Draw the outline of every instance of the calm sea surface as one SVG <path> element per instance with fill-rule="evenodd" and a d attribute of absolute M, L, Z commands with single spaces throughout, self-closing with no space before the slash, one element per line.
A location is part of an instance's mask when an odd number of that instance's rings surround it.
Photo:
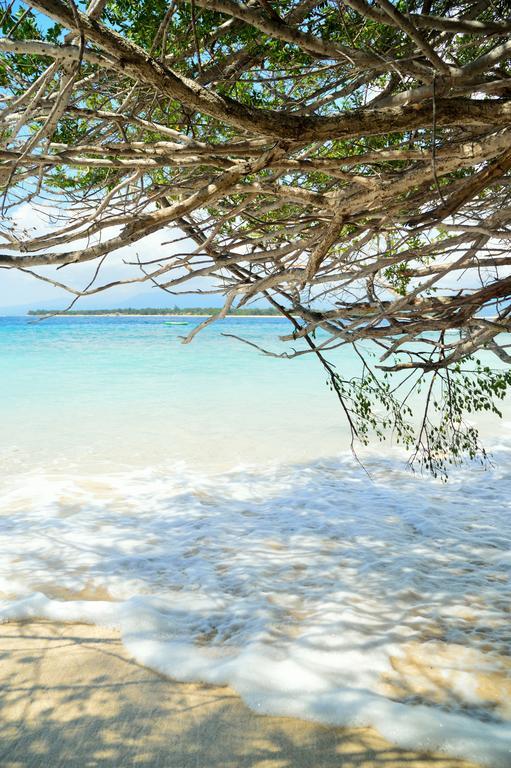
<path fill-rule="evenodd" d="M 279 352 L 287 350 L 277 337 L 290 331 L 286 320 L 267 318 L 255 319 L 231 318 L 201 332 L 190 345 L 183 345 L 180 338 L 201 321 L 196 318 L 181 318 L 188 326 L 166 326 L 167 318 L 145 317 L 58 318 L 40 322 L 23 318 L 0 318 L 0 372 L 3 389 L 0 404 L 4 451 L 10 451 L 11 460 L 42 462 L 53 459 L 91 463 L 110 462 L 141 466 L 163 460 L 184 460 L 199 465 L 229 467 L 238 462 L 315 459 L 347 448 L 347 431 L 341 412 L 326 385 L 326 377 L 317 362 L 309 357 L 292 360 L 273 359 L 234 339 L 223 337 L 224 333 L 234 334 Z M 338 365 L 350 370 L 356 365 L 356 358 L 345 351 L 334 356 Z"/>

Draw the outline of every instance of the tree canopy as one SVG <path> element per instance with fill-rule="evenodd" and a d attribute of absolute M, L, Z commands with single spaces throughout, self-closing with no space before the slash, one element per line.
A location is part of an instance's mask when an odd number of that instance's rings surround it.
<path fill-rule="evenodd" d="M 476 428 L 464 419 L 467 412 L 495 410 L 511 381 L 506 340 L 511 321 L 511 192 L 511 17 L 507 0 L 285 0 L 93 0 L 86 5 L 68 0 L 31 0 L 26 5 L 2 0 L 0 50 L 0 181 L 3 191 L 0 267 L 20 269 L 71 291 L 75 299 L 109 289 L 113 282 L 101 282 L 101 267 L 110 254 L 160 231 L 169 251 L 155 259 L 138 260 L 139 273 L 125 280 L 147 282 L 177 295 L 192 277 L 205 279 L 203 291 L 224 293 L 226 303 L 217 318 L 262 298 L 293 324 L 285 339 L 294 345 L 283 356 L 313 354 L 320 360 L 357 438 L 392 431 L 434 475 L 445 470 L 445 463 L 481 451 Z M 15 230 L 15 211 L 24 201 L 61 212 L 61 225 L 33 234 Z M 329 360 L 329 352 L 348 343 L 361 355 L 361 375 L 347 379 Z M 94 277 L 82 291 L 66 283 L 65 265 L 95 261 Z M 424 415 L 414 427 L 409 404 L 410 393 L 425 386 Z M 482 351 L 495 357 L 497 368 L 476 356 Z M 60 268 L 56 273 L 38 270 L 48 264 Z"/>

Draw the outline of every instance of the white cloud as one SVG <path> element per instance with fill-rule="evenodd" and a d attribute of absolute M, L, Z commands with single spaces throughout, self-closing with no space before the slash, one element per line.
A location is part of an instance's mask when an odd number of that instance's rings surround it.
<path fill-rule="evenodd" d="M 96 285 L 129 278 L 141 277 L 140 269 L 124 262 L 135 262 L 139 258 L 142 262 L 166 257 L 171 253 L 194 250 L 195 245 L 191 240 L 185 239 L 176 244 L 161 245 L 163 241 L 168 241 L 175 235 L 179 237 L 180 233 L 169 228 L 163 231 L 152 234 L 130 247 L 121 249 L 109 255 L 103 264 Z M 72 295 L 60 289 L 14 269 L 0 270 L 0 312 L 19 306 L 36 304 L 40 307 L 50 304 L 50 308 L 63 307 L 72 300 Z M 114 306 L 115 302 L 125 301 L 141 292 L 150 293 L 154 306 L 169 306 L 174 302 L 183 303 L 162 291 L 153 288 L 153 283 L 147 282 L 119 286 L 86 299 L 80 299 L 80 306 Z M 17 229 L 30 238 L 61 227 L 63 212 L 59 212 L 60 221 L 51 217 L 51 211 L 25 204 L 19 206 L 12 218 Z M 54 267 L 42 267 L 33 270 L 37 273 L 82 290 L 89 284 L 99 263 L 95 260 L 58 269 Z M 102 234 L 103 239 L 113 237 L 119 231 L 112 228 Z M 85 247 L 92 243 L 82 240 L 73 244 L 73 248 Z M 53 250 L 62 252 L 69 250 L 69 246 L 58 247 Z M 189 288 L 199 288 L 198 281 L 193 281 Z M 203 280 L 199 287 L 208 288 Z"/>

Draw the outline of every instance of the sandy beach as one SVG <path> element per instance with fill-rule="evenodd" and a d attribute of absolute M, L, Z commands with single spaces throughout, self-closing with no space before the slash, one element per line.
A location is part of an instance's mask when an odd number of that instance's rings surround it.
<path fill-rule="evenodd" d="M 2 713 L 1 765 L 5 768 L 105 768 L 136 766 L 153 768 L 367 768 L 469 768 L 471 764 L 437 754 L 426 755 L 396 748 L 369 729 L 346 729 L 326 727 L 296 719 L 259 716 L 248 709 L 230 688 L 197 684 L 180 684 L 163 677 L 137 664 L 127 655 L 116 632 L 82 624 L 54 624 L 50 622 L 10 622 L 0 626 Z"/>

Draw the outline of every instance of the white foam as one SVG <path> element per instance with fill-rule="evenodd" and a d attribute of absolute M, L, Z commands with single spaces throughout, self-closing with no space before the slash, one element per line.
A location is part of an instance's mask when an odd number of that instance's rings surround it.
<path fill-rule="evenodd" d="M 46 618 L 57 621 L 83 621 L 120 628 L 126 647 L 138 661 L 176 679 L 231 684 L 256 711 L 295 716 L 338 725 L 372 725 L 393 742 L 405 748 L 436 750 L 500 768 L 511 765 L 511 721 L 480 693 L 477 674 L 490 670 L 506 676 L 511 669 L 502 662 L 509 653 L 511 506 L 511 468 L 506 451 L 496 472 L 459 471 L 447 486 L 406 473 L 390 460 L 375 459 L 367 463 L 373 483 L 347 459 L 296 467 L 270 467 L 206 476 L 181 468 L 78 479 L 36 473 L 6 481 L 0 500 L 0 589 L 16 598 L 0 602 L 0 620 Z M 434 663 L 446 685 L 442 704 L 418 690 L 405 663 L 410 647 L 437 654 L 437 643 L 460 652 Z M 113 601 L 72 599 L 78 591 L 107 590 Z M 411 690 L 392 693 L 383 683 L 396 674 L 396 659 L 403 662 L 397 681 Z M 69 599 L 55 599 L 67 589 Z"/>

